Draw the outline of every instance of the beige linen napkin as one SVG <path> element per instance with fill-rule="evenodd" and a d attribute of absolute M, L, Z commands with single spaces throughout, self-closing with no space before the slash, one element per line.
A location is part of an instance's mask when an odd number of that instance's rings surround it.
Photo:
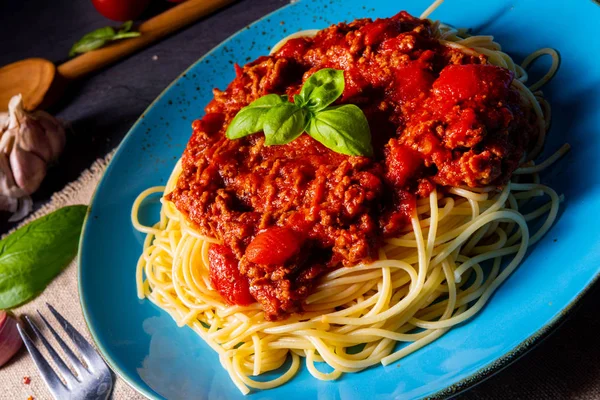
<path fill-rule="evenodd" d="M 77 266 L 75 260 L 46 288 L 42 294 L 29 303 L 14 310 L 15 314 L 19 316 L 30 315 L 49 339 L 52 337 L 44 327 L 36 313 L 36 309 L 49 316 L 45 303 L 51 303 L 89 342 L 93 343 L 85 322 L 80 305 L 77 278 Z M 20 352 L 6 365 L 0 368 L 0 400 L 27 400 L 30 395 L 36 400 L 51 400 L 52 397 L 26 350 L 22 348 Z M 61 191 L 53 195 L 49 203 L 25 220 L 23 224 L 66 205 L 79 204 L 89 204 L 92 195 L 113 153 L 110 153 L 106 158 L 97 160 L 88 170 L 84 171 L 77 181 L 70 183 Z M 113 399 L 143 399 L 146 398 L 136 392 L 120 379 L 116 379 L 113 394 Z M 54 322 L 52 317 L 47 318 L 59 333 L 61 329 Z M 60 348 L 54 340 L 50 340 L 55 349 L 61 354 Z M 30 384 L 23 384 L 23 377 L 30 377 Z M 43 353 L 47 355 L 44 349 Z"/>

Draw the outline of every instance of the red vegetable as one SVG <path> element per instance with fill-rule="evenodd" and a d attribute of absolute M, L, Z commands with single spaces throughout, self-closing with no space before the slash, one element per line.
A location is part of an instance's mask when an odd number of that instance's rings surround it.
<path fill-rule="evenodd" d="M 238 262 L 235 256 L 228 247 L 216 244 L 212 244 L 209 249 L 210 276 L 211 282 L 215 288 L 228 303 L 240 305 L 247 305 L 251 304 L 255 301 L 250 292 L 247 278 L 241 275 L 238 268 Z"/>
<path fill-rule="evenodd" d="M 514 74 L 509 70 L 488 64 L 483 65 L 477 64 L 470 64 L 466 65 L 449 65 L 442 70 L 439 77 L 433 86 L 434 92 L 438 97 L 444 98 L 451 104 L 455 104 L 462 101 L 478 96 L 484 99 L 501 99 L 505 97 L 508 90 L 513 79 Z"/>
<path fill-rule="evenodd" d="M 109 19 L 116 21 L 125 21 L 132 20 L 140 16 L 149 4 L 150 0 L 91 0 L 94 6 L 100 14 Z"/>
<path fill-rule="evenodd" d="M 398 68 L 397 72 L 395 74 L 394 90 L 390 93 L 394 100 L 401 102 L 409 101 L 418 97 L 421 95 L 426 96 L 428 93 L 435 78 L 432 74 L 417 63 L 412 63 L 407 66 Z"/>
<path fill-rule="evenodd" d="M 0 310 L 0 367 L 6 363 L 22 346 L 22 340 L 18 332 L 16 320 L 9 315 L 4 311 Z"/>
<path fill-rule="evenodd" d="M 387 177 L 390 182 L 391 183 L 398 188 L 402 188 L 406 183 L 417 171 L 423 164 L 423 160 L 418 152 L 395 141 L 390 141 L 386 149 L 386 155 Z"/>
<path fill-rule="evenodd" d="M 276 265 L 283 264 L 293 256 L 299 252 L 302 243 L 297 234 L 292 229 L 281 227 L 274 227 L 266 230 L 255 237 L 246 249 L 245 254 L 248 261 L 258 264 Z"/>

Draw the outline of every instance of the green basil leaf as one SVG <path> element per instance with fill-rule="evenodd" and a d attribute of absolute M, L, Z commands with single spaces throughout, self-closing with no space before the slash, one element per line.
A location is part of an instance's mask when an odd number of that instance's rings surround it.
<path fill-rule="evenodd" d="M 85 35 L 78 41 L 74 44 L 69 53 L 69 56 L 73 56 L 77 54 L 91 51 L 101 47 L 108 41 L 112 39 L 116 35 L 115 30 L 111 27 L 103 27 L 89 33 Z"/>
<path fill-rule="evenodd" d="M 81 39 L 81 40 L 74 44 L 69 53 L 69 56 L 72 57 L 76 55 L 94 50 L 99 48 L 105 45 L 107 41 L 106 39 L 93 39 L 85 40 Z"/>
<path fill-rule="evenodd" d="M 126 21 L 121 27 L 117 33 L 112 27 L 106 27 L 100 28 L 85 35 L 73 45 L 69 53 L 70 57 L 97 49 L 104 46 L 108 41 L 118 40 L 128 38 L 137 37 L 142 34 L 139 32 L 130 32 L 132 25 L 132 21 Z"/>
<path fill-rule="evenodd" d="M 331 107 L 323 111 L 317 113 L 310 121 L 307 131 L 309 135 L 333 151 L 343 154 L 355 156 L 359 155 L 366 156 L 371 156 L 373 153 L 371 142 L 371 136 L 368 122 L 361 109 L 352 103 L 339 106 Z"/>
<path fill-rule="evenodd" d="M 265 145 L 280 145 L 289 143 L 295 139 L 303 133 L 307 125 L 307 121 L 309 114 L 307 110 L 292 103 L 282 103 L 270 109 L 264 118 L 264 123 Z"/>
<path fill-rule="evenodd" d="M 286 102 L 282 96 L 275 94 L 269 94 L 256 100 L 240 110 L 229 124 L 226 133 L 226 137 L 229 139 L 238 139 L 243 137 L 263 130 L 263 124 L 265 115 L 275 106 Z"/>
<path fill-rule="evenodd" d="M 121 32 L 123 33 L 118 33 L 110 40 L 118 40 L 128 38 L 138 37 L 142 34 L 139 32 Z"/>
<path fill-rule="evenodd" d="M 115 31 L 112 27 L 104 27 L 88 33 L 83 36 L 80 40 L 81 41 L 86 41 L 98 39 L 110 40 L 111 39 L 115 36 L 116 32 Z"/>
<path fill-rule="evenodd" d="M 316 112 L 323 110 L 341 96 L 344 90 L 345 83 L 343 71 L 327 68 L 316 72 L 307 79 L 302 88 L 299 96 L 311 111 Z"/>
<path fill-rule="evenodd" d="M 87 206 L 77 205 L 62 208 L 30 223 L 0 241 L 0 309 L 8 309 L 24 303 L 41 293 L 51 280 L 70 263 L 77 253 L 79 240 L 83 222 L 87 211 Z"/>
<path fill-rule="evenodd" d="M 130 31 L 132 27 L 133 23 L 132 19 L 128 21 L 124 22 L 120 29 L 118 33 L 125 33 Z"/>
<path fill-rule="evenodd" d="M 294 104 L 295 104 L 300 107 L 304 107 L 306 104 L 306 103 L 303 97 L 299 95 L 295 95 L 293 96 L 294 100 Z"/>

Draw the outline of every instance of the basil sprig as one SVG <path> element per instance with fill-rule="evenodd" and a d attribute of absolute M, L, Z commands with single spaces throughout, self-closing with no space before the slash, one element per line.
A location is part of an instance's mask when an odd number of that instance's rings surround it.
<path fill-rule="evenodd" d="M 345 84 L 343 71 L 328 68 L 320 70 L 310 76 L 304 84 L 299 94 L 294 96 L 294 102 L 290 102 L 287 96 L 274 94 L 263 96 L 240 110 L 230 123 L 226 132 L 227 138 L 235 140 L 263 130 L 265 137 L 265 145 L 280 145 L 290 143 L 304 132 L 330 149 L 341 154 L 356 156 L 371 156 L 373 152 L 368 121 L 360 108 L 352 104 L 333 106 L 330 105 L 343 94 Z"/>
<path fill-rule="evenodd" d="M 137 37 L 141 35 L 140 32 L 130 31 L 132 27 L 132 21 L 126 21 L 117 32 L 112 26 L 100 28 L 85 35 L 73 45 L 69 53 L 70 57 L 97 49 L 104 46 L 107 42 L 128 38 Z"/>
<path fill-rule="evenodd" d="M 0 241 L 0 309 L 8 309 L 24 303 L 41 293 L 54 277 L 68 265 L 77 253 L 79 240 L 83 222 L 87 211 L 87 206 L 77 205 L 62 208 L 52 213 L 38 219 L 20 228 Z"/>

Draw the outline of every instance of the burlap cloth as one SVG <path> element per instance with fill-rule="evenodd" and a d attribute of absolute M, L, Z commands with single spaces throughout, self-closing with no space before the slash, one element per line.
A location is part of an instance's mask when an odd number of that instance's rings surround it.
<path fill-rule="evenodd" d="M 597 344 L 598 320 L 592 316 L 597 310 L 592 304 L 584 307 L 584 317 L 562 329 L 562 336 L 580 337 L 582 345 L 576 345 L 577 341 L 565 340 L 557 336 L 551 348 L 560 350 L 556 355 L 534 355 L 534 359 L 518 363 L 510 368 L 497 379 L 493 385 L 483 384 L 459 397 L 469 400 L 492 399 L 580 399 L 591 400 L 600 399 L 600 384 L 597 379 L 597 347 L 588 347 L 582 343 Z M 46 289 L 40 296 L 29 303 L 14 310 L 17 315 L 28 315 L 40 323 L 35 310 L 48 314 L 45 303 L 50 303 L 57 309 L 92 343 L 79 303 L 76 262 L 72 262 Z M 37 400 L 53 400 L 30 357 L 23 348 L 9 363 L 0 369 L 0 400 L 26 400 L 31 395 Z M 113 153 L 103 159 L 99 159 L 75 181 L 53 196 L 48 204 L 27 219 L 34 219 L 63 206 L 74 204 L 88 204 L 95 188 Z M 112 399 L 145 399 L 120 379 L 116 379 Z M 565 358 L 575 357 L 579 362 L 567 364 L 577 366 L 571 374 L 564 369 L 562 364 Z M 527 370 L 533 366 L 540 371 L 534 374 Z M 23 377 L 30 377 L 30 384 L 23 383 Z M 594 299 L 598 299 L 600 290 L 595 290 Z M 60 347 L 52 340 L 55 348 L 60 351 Z M 38 324 L 42 330 L 46 331 L 42 324 Z"/>
<path fill-rule="evenodd" d="M 57 278 L 53 280 L 42 294 L 27 304 L 14 310 L 18 316 L 28 315 L 36 321 L 40 322 L 36 310 L 49 315 L 45 302 L 52 304 L 89 342 L 93 343 L 85 322 L 79 302 L 76 261 L 73 261 Z M 31 395 L 37 400 L 52 400 L 52 396 L 46 387 L 33 362 L 23 347 L 20 352 L 6 365 L 0 369 L 0 400 L 26 400 Z M 88 204 L 97 184 L 112 156 L 112 152 L 104 159 L 97 160 L 88 170 L 84 171 L 78 180 L 69 184 L 61 191 L 55 194 L 47 204 L 22 223 L 25 223 L 66 205 L 79 204 Z M 146 399 L 130 388 L 123 380 L 116 379 L 113 395 L 113 399 Z M 26 385 L 22 382 L 24 377 L 30 377 L 30 384 Z M 56 350 L 61 348 L 51 340 Z M 41 323 L 37 325 L 45 332 Z M 51 338 L 51 334 L 47 334 L 46 338 Z M 52 318 L 47 318 L 52 323 Z"/>

